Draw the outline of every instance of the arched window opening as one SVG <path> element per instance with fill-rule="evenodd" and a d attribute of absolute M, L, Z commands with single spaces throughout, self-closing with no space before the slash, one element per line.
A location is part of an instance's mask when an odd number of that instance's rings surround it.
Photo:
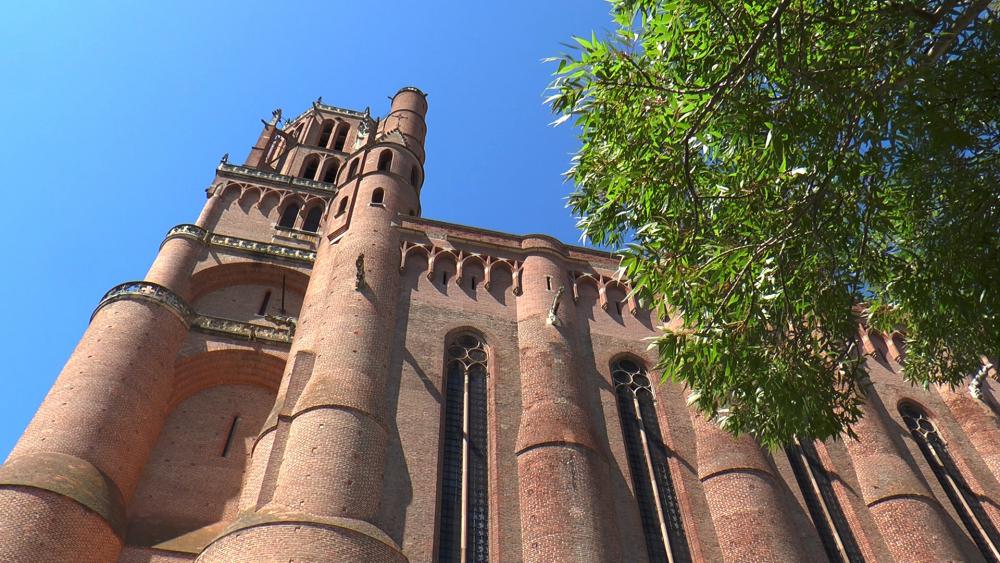
<path fill-rule="evenodd" d="M 921 408 L 911 403 L 903 403 L 898 406 L 899 413 L 969 533 L 986 560 L 996 562 L 1000 560 L 1000 536 L 984 510 L 977 495 L 971 490 L 948 451 L 934 424 Z"/>
<path fill-rule="evenodd" d="M 648 558 L 651 563 L 692 561 L 682 523 L 679 506 L 669 469 L 667 450 L 662 438 L 657 418 L 651 383 L 644 369 L 637 363 L 628 359 L 621 359 L 612 364 L 612 378 L 615 388 L 622 430 L 626 448 L 627 457 L 642 524 Z"/>
<path fill-rule="evenodd" d="M 329 121 L 325 123 L 324 122 L 318 142 L 318 146 L 326 148 L 328 144 L 332 135 L 334 125 L 334 121 Z"/>
<path fill-rule="evenodd" d="M 348 198 L 344 197 L 339 203 L 335 217 L 338 217 L 344 214 L 346 210 L 348 202 Z"/>
<path fill-rule="evenodd" d="M 372 194 L 371 201 L 373 205 L 384 205 L 384 189 L 380 187 L 374 190 Z"/>
<path fill-rule="evenodd" d="M 334 159 L 328 163 L 323 175 L 322 181 L 328 183 L 335 183 L 337 175 L 339 168 L 339 162 Z"/>
<path fill-rule="evenodd" d="M 417 187 L 419 182 L 419 171 L 418 166 L 414 165 L 411 170 L 411 176 L 410 178 L 412 186 Z"/>
<path fill-rule="evenodd" d="M 322 216 L 322 207 L 316 206 L 309 211 L 303 225 L 302 230 L 310 232 L 317 232 Z"/>
<path fill-rule="evenodd" d="M 319 165 L 319 158 L 314 155 L 309 156 L 311 157 L 307 157 L 303 165 L 300 175 L 301 178 L 310 179 L 314 179 Z"/>
<path fill-rule="evenodd" d="M 377 171 L 388 171 L 390 170 L 393 157 L 391 150 L 387 149 L 380 153 L 377 165 Z"/>
<path fill-rule="evenodd" d="M 349 123 L 341 123 L 338 128 L 334 141 L 333 150 L 343 151 L 344 149 L 349 129 Z"/>
<path fill-rule="evenodd" d="M 290 229 L 294 228 L 295 222 L 299 212 L 300 206 L 295 203 L 290 203 L 284 210 L 279 221 L 278 226 L 283 228 Z"/>
<path fill-rule="evenodd" d="M 796 440 L 793 444 L 785 447 L 785 451 L 813 522 L 817 530 L 830 561 L 843 561 L 849 563 L 864 563 L 864 558 L 857 544 L 841 506 L 835 494 L 829 474 L 819 459 L 815 446 L 811 441 L 804 442 Z"/>
<path fill-rule="evenodd" d="M 488 563 L 488 493 L 487 388 L 487 354 L 483 340 L 473 334 L 463 334 L 456 337 L 447 347 L 448 360 L 445 387 L 445 409 L 438 562 L 443 563 Z M 464 542 L 466 548 L 464 560 L 461 548 Z"/>
<path fill-rule="evenodd" d="M 351 162 L 348 173 L 348 180 L 353 179 L 355 176 L 357 171 L 358 161 L 359 160 L 355 159 Z"/>

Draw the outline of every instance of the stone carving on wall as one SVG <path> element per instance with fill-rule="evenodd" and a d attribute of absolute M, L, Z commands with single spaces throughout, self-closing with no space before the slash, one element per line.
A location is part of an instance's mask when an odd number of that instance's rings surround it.
<path fill-rule="evenodd" d="M 264 257 L 275 257 L 312 264 L 315 260 L 316 252 L 288 246 L 261 242 L 208 232 L 204 229 L 195 225 L 183 224 L 174 227 L 168 231 L 165 241 L 175 237 L 184 237 L 205 242 L 212 246 L 233 249 Z"/>

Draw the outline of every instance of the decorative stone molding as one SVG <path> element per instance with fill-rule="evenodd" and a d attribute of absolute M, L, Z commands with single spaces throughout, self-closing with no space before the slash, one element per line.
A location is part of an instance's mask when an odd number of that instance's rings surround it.
<path fill-rule="evenodd" d="M 275 257 L 312 264 L 316 257 L 315 251 L 306 250 L 294 247 L 256 241 L 212 233 L 196 225 L 188 224 L 181 224 L 170 229 L 165 237 L 164 242 L 172 238 L 182 237 L 200 241 L 216 247 L 235 249 L 252 254 L 269 257 Z M 315 233 L 294 230 L 304 238 L 308 237 L 319 238 Z"/>
<path fill-rule="evenodd" d="M 222 334 L 252 341 L 264 341 L 291 344 L 294 335 L 295 323 L 291 322 L 282 327 L 274 327 L 214 317 L 199 315 L 192 320 L 191 327 L 201 332 Z"/>
<path fill-rule="evenodd" d="M 289 260 L 298 261 L 310 264 L 314 263 L 316 256 L 316 252 L 287 246 L 260 242 L 223 235 L 209 234 L 207 241 L 210 245 L 215 246 L 235 249 L 254 254 L 277 257 Z"/>
<path fill-rule="evenodd" d="M 187 303 L 168 288 L 151 282 L 141 281 L 133 281 L 117 285 L 107 292 L 96 307 L 91 319 L 104 307 L 114 302 L 124 300 L 141 300 L 153 302 L 163 306 L 172 312 L 187 325 L 190 325 L 190 319 L 194 317 L 195 313 Z"/>
<path fill-rule="evenodd" d="M 610 304 L 607 297 L 607 289 L 610 287 L 617 287 L 625 293 L 628 311 L 633 315 L 638 314 L 638 302 L 634 295 L 632 295 L 630 285 L 625 281 L 619 280 L 597 273 L 590 273 L 575 271 L 571 271 L 570 276 L 573 281 L 572 292 L 573 299 L 575 303 L 579 302 L 580 294 L 579 288 L 582 283 L 591 283 L 598 289 L 598 302 L 602 309 L 607 310 Z"/>
<path fill-rule="evenodd" d="M 217 169 L 218 172 L 226 174 L 284 184 L 289 184 L 311 190 L 317 191 L 326 195 L 333 195 L 337 193 L 337 189 L 333 184 L 275 173 L 263 171 L 248 167 L 224 163 L 220 163 Z"/>
<path fill-rule="evenodd" d="M 116 301 L 130 299 L 150 301 L 164 306 L 176 315 L 190 328 L 203 332 L 221 334 L 251 341 L 265 341 L 291 344 L 295 331 L 296 319 L 292 317 L 276 317 L 268 319 L 282 326 L 274 327 L 198 314 L 182 299 L 167 288 L 151 282 L 140 281 L 122 283 L 108 291 L 100 302 L 91 318 L 103 307 Z"/>

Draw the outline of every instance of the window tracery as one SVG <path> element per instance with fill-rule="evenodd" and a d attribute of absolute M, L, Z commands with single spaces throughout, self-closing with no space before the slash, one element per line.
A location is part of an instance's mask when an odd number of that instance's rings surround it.
<path fill-rule="evenodd" d="M 930 466 L 964 525 L 985 559 L 992 562 L 1000 562 L 1000 535 L 985 512 L 977 494 L 973 492 L 959 470 L 948 450 L 935 425 L 923 409 L 913 403 L 901 403 L 898 408 L 900 415 Z"/>
<path fill-rule="evenodd" d="M 811 517 L 830 561 L 852 563 L 863 563 L 864 559 L 854 537 L 849 524 L 835 494 L 829 474 L 821 462 L 813 441 L 797 441 L 793 444 L 785 447 L 785 451 Z"/>
<path fill-rule="evenodd" d="M 487 400 L 486 380 L 487 376 L 487 353 L 484 341 L 476 335 L 465 333 L 453 338 L 447 349 L 444 435 L 443 446 L 442 483 L 438 562 L 443 563 L 488 563 L 488 463 Z"/>
<path fill-rule="evenodd" d="M 648 558 L 650 563 L 692 561 L 681 519 L 680 511 L 668 464 L 668 454 L 659 427 L 650 379 L 642 366 L 630 359 L 622 359 L 612 363 L 612 379 L 615 390 L 628 461 L 644 534 Z"/>

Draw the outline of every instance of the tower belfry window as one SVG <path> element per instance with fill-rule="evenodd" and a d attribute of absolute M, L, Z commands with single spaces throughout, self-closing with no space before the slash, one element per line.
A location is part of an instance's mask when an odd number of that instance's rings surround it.
<path fill-rule="evenodd" d="M 324 122 L 318 142 L 318 146 L 326 148 L 331 138 L 334 126 L 334 121 L 329 121 L 325 123 Z"/>
<path fill-rule="evenodd" d="M 650 381 L 644 369 L 637 362 L 627 359 L 621 359 L 612 364 L 612 379 L 615 390 L 627 457 L 642 525 L 648 559 L 651 563 L 680 562 L 692 561 L 682 524 L 679 506 L 669 469 L 667 449 L 663 441 L 656 415 L 656 410 Z"/>
<path fill-rule="evenodd" d="M 334 141 L 333 150 L 343 151 L 344 149 L 349 129 L 349 124 L 345 123 L 341 123 L 338 128 Z"/>
<path fill-rule="evenodd" d="M 851 530 L 842 508 L 835 494 L 829 474 L 821 462 L 813 441 L 797 441 L 785 447 L 785 451 L 813 522 L 818 532 L 824 548 L 830 561 L 850 563 L 863 563 L 864 559 Z"/>
<path fill-rule="evenodd" d="M 935 425 L 921 408 L 911 403 L 903 403 L 898 406 L 899 413 L 959 516 L 979 550 L 987 561 L 1000 562 L 1000 535 L 984 510 L 978 496 L 970 488 L 951 456 L 945 443 L 939 434 Z"/>
<path fill-rule="evenodd" d="M 304 231 L 315 232 L 318 230 L 322 215 L 323 210 L 319 205 L 311 209 L 307 215 L 302 228 Z"/>
<path fill-rule="evenodd" d="M 380 187 L 374 190 L 372 194 L 371 203 L 374 205 L 382 205 L 384 202 L 384 189 Z"/>
<path fill-rule="evenodd" d="M 299 205 L 295 203 L 290 203 L 284 210 L 279 221 L 278 226 L 283 228 L 290 229 L 294 228 L 295 222 L 300 209 Z"/>
<path fill-rule="evenodd" d="M 447 348 L 448 359 L 445 386 L 445 416 L 444 427 L 438 562 L 443 563 L 488 563 L 488 480 L 487 391 L 487 354 L 483 340 L 472 334 L 462 334 L 453 339 Z"/>
<path fill-rule="evenodd" d="M 319 165 L 319 157 L 312 155 L 307 157 L 303 165 L 300 177 L 307 179 L 314 179 Z"/>
<path fill-rule="evenodd" d="M 327 162 L 326 168 L 323 174 L 322 181 L 328 183 L 335 183 L 336 181 L 337 174 L 339 170 L 339 163 L 336 159 L 332 159 Z"/>
<path fill-rule="evenodd" d="M 377 168 L 378 171 L 390 171 L 392 161 L 393 157 L 391 150 L 385 148 L 380 154 L 378 159 Z"/>

